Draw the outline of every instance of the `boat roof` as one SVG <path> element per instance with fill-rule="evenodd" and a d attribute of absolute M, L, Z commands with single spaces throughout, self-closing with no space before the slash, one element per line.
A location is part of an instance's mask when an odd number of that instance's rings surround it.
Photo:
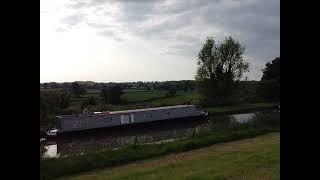
<path fill-rule="evenodd" d="M 192 107 L 195 105 L 175 105 L 177 106 L 172 106 L 158 107 L 152 108 L 136 109 L 131 110 L 115 111 L 109 112 L 109 114 L 118 114 L 127 113 L 138 112 L 145 111 L 156 110 L 171 109 L 179 108 L 188 107 Z"/>
<path fill-rule="evenodd" d="M 178 105 L 174 106 L 170 106 L 158 107 L 150 108 L 138 109 L 126 110 L 118 111 L 114 111 L 108 112 L 107 113 L 108 114 L 112 115 L 113 114 L 123 114 L 137 112 L 147 111 L 158 110 L 171 109 L 180 108 L 189 107 L 193 107 L 196 105 Z M 82 114 L 78 114 L 76 115 L 65 115 L 57 116 L 61 118 L 64 117 L 69 117 L 78 116 Z M 107 112 L 103 112 L 94 112 L 94 113 L 90 115 L 97 115 L 106 113 Z"/>

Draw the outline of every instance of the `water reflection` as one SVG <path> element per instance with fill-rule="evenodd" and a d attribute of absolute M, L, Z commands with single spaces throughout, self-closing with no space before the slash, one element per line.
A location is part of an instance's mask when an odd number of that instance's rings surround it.
<path fill-rule="evenodd" d="M 44 142 L 41 146 L 42 151 L 41 156 L 43 158 L 61 157 L 76 154 L 81 154 L 88 151 L 92 151 L 104 149 L 116 149 L 124 145 L 137 143 L 138 144 L 147 144 L 169 140 L 184 138 L 191 135 L 201 127 L 212 128 L 228 128 L 234 126 L 234 124 L 245 124 L 251 122 L 259 113 L 236 114 L 235 115 L 219 116 L 210 117 L 207 121 L 193 120 L 183 121 L 183 123 L 180 121 L 166 122 L 156 123 L 152 125 L 145 125 L 115 129 L 110 129 L 93 135 L 73 136 L 49 142 Z"/>

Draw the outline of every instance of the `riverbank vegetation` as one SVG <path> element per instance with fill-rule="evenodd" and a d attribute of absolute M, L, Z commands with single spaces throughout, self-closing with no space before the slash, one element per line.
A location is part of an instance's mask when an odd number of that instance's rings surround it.
<path fill-rule="evenodd" d="M 270 133 L 268 134 L 248 139 L 219 144 L 219 146 L 212 146 L 187 152 L 169 155 L 162 157 L 122 166 L 100 170 L 92 171 L 62 178 L 61 179 L 75 180 L 90 179 L 174 179 L 197 179 L 201 176 L 201 179 L 229 179 L 233 180 L 240 179 L 252 180 L 259 179 L 280 179 L 280 133 Z"/>
<path fill-rule="evenodd" d="M 134 161 L 150 158 L 172 153 L 178 153 L 219 143 L 252 137 L 270 132 L 279 131 L 280 119 L 280 114 L 276 113 L 267 115 L 263 114 L 256 116 L 252 122 L 243 124 L 234 123 L 232 124 L 225 124 L 225 122 L 221 122 L 221 126 L 215 124 L 214 126 L 209 124 L 205 126 L 195 129 L 194 133 L 191 136 L 184 139 L 172 142 L 168 142 L 159 144 L 134 144 L 122 147 L 116 150 L 108 149 L 95 152 L 89 152 L 83 155 L 74 155 L 72 156 L 54 159 L 44 159 L 40 160 L 40 178 L 45 179 L 67 175 L 68 175 L 101 168 L 119 165 Z"/>

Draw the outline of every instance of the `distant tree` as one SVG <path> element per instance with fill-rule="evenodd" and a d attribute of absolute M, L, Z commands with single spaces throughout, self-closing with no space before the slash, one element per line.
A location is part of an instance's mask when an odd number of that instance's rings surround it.
<path fill-rule="evenodd" d="M 84 88 L 81 86 L 80 85 L 78 82 L 73 82 L 71 85 L 71 91 L 76 97 L 80 97 L 80 95 L 84 94 L 86 92 Z"/>
<path fill-rule="evenodd" d="M 71 95 L 70 94 L 67 90 L 63 89 L 60 93 L 58 99 L 59 97 L 59 108 L 62 109 L 67 108 L 70 104 L 71 99 Z"/>
<path fill-rule="evenodd" d="M 193 91 L 197 88 L 195 86 L 191 86 L 190 89 L 192 91 Z"/>
<path fill-rule="evenodd" d="M 97 105 L 98 104 L 97 100 L 98 101 L 96 97 L 92 96 L 91 96 L 87 98 L 82 102 L 81 109 L 83 109 L 90 105 Z"/>
<path fill-rule="evenodd" d="M 266 63 L 266 67 L 261 71 L 263 71 L 263 75 L 259 84 L 257 88 L 257 93 L 258 95 L 266 100 L 271 101 L 280 101 L 280 57 L 276 57 L 270 64 L 270 62 Z"/>
<path fill-rule="evenodd" d="M 71 84 L 73 83 L 63 82 L 65 83 L 61 83 L 61 87 L 65 89 L 70 89 L 71 88 Z"/>
<path fill-rule="evenodd" d="M 277 80 L 280 84 L 280 57 L 276 57 L 271 63 L 269 62 L 267 63 L 265 68 L 261 71 L 263 71 L 263 75 L 261 79 L 262 81 L 265 80 Z"/>
<path fill-rule="evenodd" d="M 98 101 L 96 97 L 92 96 L 88 97 L 88 104 L 91 105 L 97 105 L 98 104 L 97 100 Z"/>
<path fill-rule="evenodd" d="M 48 83 L 43 83 L 43 88 L 46 89 L 48 88 Z"/>
<path fill-rule="evenodd" d="M 159 90 L 158 85 L 159 87 L 158 82 L 154 81 L 155 82 L 150 83 L 150 88 L 154 90 L 158 90 L 158 88 Z"/>
<path fill-rule="evenodd" d="M 189 81 L 183 81 L 183 91 L 186 92 L 189 90 L 190 86 L 190 85 Z"/>
<path fill-rule="evenodd" d="M 54 88 L 59 88 L 60 86 L 58 83 L 54 82 L 49 82 L 51 83 L 47 83 L 47 87 L 49 88 L 56 89 Z"/>
<path fill-rule="evenodd" d="M 244 72 L 248 72 L 249 64 L 244 60 L 242 56 L 244 52 L 245 48 L 236 40 L 230 36 L 220 43 L 216 43 L 211 37 L 207 38 L 206 42 L 203 46 L 199 53 L 198 58 L 198 66 L 197 73 L 195 78 L 197 83 L 199 92 L 204 95 L 207 104 L 225 104 L 229 102 L 229 98 L 235 87 L 236 82 L 240 81 L 242 77 Z"/>
<path fill-rule="evenodd" d="M 171 97 L 175 95 L 176 95 L 176 89 L 172 87 L 168 89 L 166 93 L 166 97 Z"/>
<path fill-rule="evenodd" d="M 124 92 L 122 90 L 121 86 L 117 85 L 112 86 L 103 88 L 101 92 L 101 96 L 102 96 L 106 104 L 120 104 L 121 102 L 121 96 Z"/>

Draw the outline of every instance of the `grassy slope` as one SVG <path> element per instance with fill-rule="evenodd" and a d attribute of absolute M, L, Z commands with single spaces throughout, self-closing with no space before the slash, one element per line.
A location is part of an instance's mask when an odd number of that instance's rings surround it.
<path fill-rule="evenodd" d="M 43 179 L 47 179 L 50 177 L 56 177 L 69 174 L 74 174 L 91 170 L 96 169 L 124 164 L 135 161 L 173 153 L 183 152 L 223 142 L 231 141 L 253 137 L 270 132 L 278 131 L 280 129 L 271 127 L 267 128 L 261 128 L 257 129 L 244 127 L 237 130 L 215 130 L 204 136 L 199 136 L 191 137 L 187 139 L 179 141 L 162 144 L 128 146 L 116 151 L 108 150 L 104 150 L 96 152 L 92 152 L 82 156 L 71 156 L 67 158 L 54 159 L 40 160 L 40 177 Z"/>
<path fill-rule="evenodd" d="M 108 168 L 103 170 L 93 171 L 88 173 L 72 176 L 64 179 L 141 179 L 250 179 L 280 179 L 280 137 L 279 133 L 273 133 L 261 136 L 255 138 L 226 143 L 183 153 L 169 155 L 164 157 L 113 168 Z"/>

